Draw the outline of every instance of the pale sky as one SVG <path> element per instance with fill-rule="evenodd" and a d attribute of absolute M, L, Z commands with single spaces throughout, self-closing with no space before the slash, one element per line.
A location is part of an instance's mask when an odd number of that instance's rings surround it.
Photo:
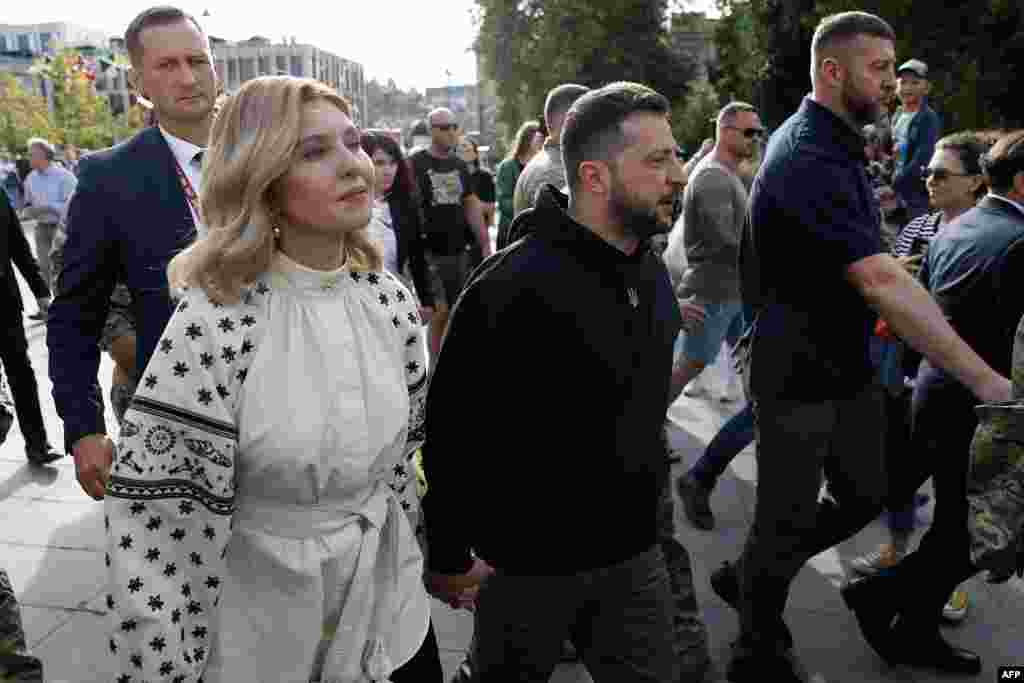
<path fill-rule="evenodd" d="M 446 70 L 451 71 L 451 85 L 476 82 L 476 63 L 470 48 L 477 33 L 469 11 L 476 6 L 474 0 L 336 0 L 332 3 L 244 0 L 184 0 L 179 6 L 197 17 L 209 34 L 232 41 L 244 40 L 258 34 L 278 43 L 285 37 L 295 37 L 297 42 L 309 44 L 363 64 L 367 79 L 375 77 L 383 83 L 390 77 L 402 88 L 442 87 L 448 84 Z M 151 3 L 127 0 L 101 0 L 95 3 L 76 0 L 47 0 L 40 5 L 30 2 L 4 2 L 3 23 L 35 23 L 53 21 L 68 21 L 121 36 L 133 17 Z M 713 0 L 692 0 L 691 6 L 713 5 Z M 174 0 L 154 0 L 152 4 L 175 4 Z"/>

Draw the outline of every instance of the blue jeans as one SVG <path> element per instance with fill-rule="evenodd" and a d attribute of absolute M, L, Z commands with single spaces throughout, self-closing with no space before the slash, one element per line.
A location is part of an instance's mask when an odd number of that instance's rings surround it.
<path fill-rule="evenodd" d="M 688 361 L 706 366 L 714 362 L 721 348 L 723 341 L 727 340 L 738 329 L 743 330 L 743 314 L 742 305 L 738 300 L 715 303 L 704 303 L 706 315 L 703 325 L 699 331 L 692 333 L 680 333 L 675 346 L 675 356 L 677 360 L 681 353 L 686 356 Z"/>

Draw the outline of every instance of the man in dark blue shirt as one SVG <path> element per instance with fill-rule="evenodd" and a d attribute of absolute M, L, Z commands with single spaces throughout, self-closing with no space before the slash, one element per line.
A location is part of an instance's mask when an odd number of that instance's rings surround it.
<path fill-rule="evenodd" d="M 772 137 L 753 187 L 740 256 L 742 297 L 755 311 L 755 321 L 743 354 L 758 426 L 758 496 L 755 518 L 740 562 L 715 571 L 711 583 L 719 595 L 739 609 L 741 631 L 728 672 L 730 681 L 802 680 L 782 615 L 791 581 L 808 559 L 854 534 L 878 514 L 886 489 L 883 459 L 884 407 L 882 392 L 875 384 L 867 346 L 877 314 L 881 314 L 900 337 L 960 378 L 983 400 L 1008 400 L 1010 383 L 991 369 L 956 335 L 927 293 L 884 249 L 880 237 L 880 215 L 865 169 L 863 126 L 877 120 L 894 81 L 894 32 L 883 19 L 861 12 L 848 12 L 825 18 L 817 28 L 812 46 L 813 92 Z M 856 591 L 844 592 L 871 644 L 889 638 L 888 625 L 877 606 L 860 602 Z M 934 643 L 925 643 L 908 664 L 924 656 L 940 659 L 945 653 Z M 822 475 L 827 476 L 829 496 L 818 502 Z"/>

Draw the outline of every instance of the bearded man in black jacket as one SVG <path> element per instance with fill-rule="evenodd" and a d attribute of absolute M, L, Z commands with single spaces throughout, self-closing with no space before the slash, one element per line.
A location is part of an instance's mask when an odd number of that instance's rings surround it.
<path fill-rule="evenodd" d="M 672 623 L 675 612 L 662 542 L 668 468 L 661 434 L 669 393 L 673 343 L 682 321 L 664 264 L 650 251 L 650 236 L 669 230 L 675 194 L 682 180 L 665 97 L 639 84 L 617 83 L 586 94 L 571 107 L 563 132 L 562 145 L 570 198 L 550 186 L 542 190 L 536 208 L 517 217 L 516 232 L 527 236 L 484 262 L 475 272 L 456 305 L 432 381 L 426 410 L 429 451 L 423 460 L 429 488 L 424 503 L 428 550 L 428 584 L 434 594 L 453 605 L 476 602 L 476 631 L 471 657 L 475 680 L 547 680 L 560 657 L 562 640 L 570 637 L 596 683 L 625 680 L 676 683 L 681 672 Z M 505 415 L 523 415 L 529 426 L 493 422 Z M 481 378 L 479 368 L 493 366 L 493 358 L 501 359 L 492 378 Z"/>

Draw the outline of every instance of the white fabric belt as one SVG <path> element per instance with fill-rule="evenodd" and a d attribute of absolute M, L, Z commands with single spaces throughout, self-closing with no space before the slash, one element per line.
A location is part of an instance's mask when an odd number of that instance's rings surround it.
<path fill-rule="evenodd" d="M 383 482 L 377 482 L 374 492 L 361 508 L 355 509 L 345 504 L 290 505 L 257 498 L 239 500 L 234 519 L 238 528 L 286 538 L 304 539 L 334 533 L 355 522 L 362 524 L 363 534 L 356 567 L 348 597 L 340 611 L 328 610 L 336 617 L 324 624 L 325 654 L 322 683 L 361 683 L 368 680 L 377 683 L 386 683 L 394 669 L 385 645 L 384 636 L 395 629 L 399 572 L 399 515 L 404 514 L 389 487 Z M 360 652 L 352 645 L 365 642 Z"/>

